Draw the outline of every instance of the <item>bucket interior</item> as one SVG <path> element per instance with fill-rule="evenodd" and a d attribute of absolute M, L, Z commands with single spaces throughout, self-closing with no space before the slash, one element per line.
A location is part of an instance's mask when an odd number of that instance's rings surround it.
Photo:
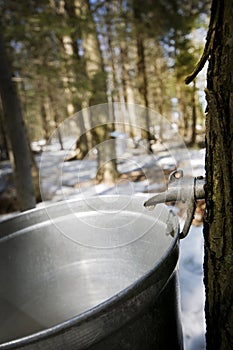
<path fill-rule="evenodd" d="M 115 198 L 111 197 L 93 198 L 87 201 L 73 201 L 57 204 L 47 208 L 32 211 L 22 214 L 15 218 L 1 223 L 1 230 L 4 234 L 0 241 L 0 344 L 15 339 L 52 327 L 95 307 L 104 302 L 140 279 L 149 271 L 154 268 L 170 248 L 175 240 L 169 233 L 175 226 L 178 233 L 177 223 L 171 222 L 169 211 L 165 205 L 157 205 L 153 211 L 149 211 L 143 207 L 144 197 L 129 198 L 122 196 Z"/>

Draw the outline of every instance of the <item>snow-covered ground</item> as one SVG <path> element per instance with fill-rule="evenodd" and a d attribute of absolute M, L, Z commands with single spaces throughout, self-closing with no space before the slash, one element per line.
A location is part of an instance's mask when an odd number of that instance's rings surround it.
<path fill-rule="evenodd" d="M 179 273 L 180 279 L 181 301 L 181 306 L 182 314 L 181 312 L 185 350 L 205 350 L 205 324 L 204 309 L 205 297 L 203 281 L 203 251 L 204 253 L 203 242 L 202 225 L 197 227 L 192 226 L 188 235 L 185 239 L 181 240 L 180 247 Z"/>
<path fill-rule="evenodd" d="M 147 155 L 139 150 L 133 150 L 129 151 L 125 149 L 122 156 L 118 159 L 118 170 L 123 173 L 127 171 L 141 171 L 145 176 L 144 180 L 136 182 L 124 179 L 116 185 L 96 184 L 89 180 L 95 177 L 97 164 L 94 154 L 89 154 L 85 160 L 80 161 L 64 162 L 64 159 L 69 152 L 65 151 L 60 151 L 58 146 L 54 145 L 47 149 L 37 161 L 40 166 L 41 186 L 44 202 L 40 206 L 49 203 L 74 198 L 81 198 L 95 195 L 108 194 L 124 194 L 137 195 L 143 193 L 161 192 L 166 185 L 166 174 L 178 167 L 184 169 L 185 175 L 192 176 L 204 175 L 204 162 L 205 150 L 188 150 L 184 146 L 180 147 L 168 145 L 158 145 L 153 155 Z M 181 297 L 182 320 L 185 350 L 198 350 L 205 349 L 204 293 L 203 280 L 203 241 L 202 226 L 192 226 L 189 235 L 181 241 L 179 266 Z"/>

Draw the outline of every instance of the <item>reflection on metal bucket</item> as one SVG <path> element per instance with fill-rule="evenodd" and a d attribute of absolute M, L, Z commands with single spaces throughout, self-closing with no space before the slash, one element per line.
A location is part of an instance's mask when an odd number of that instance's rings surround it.
<path fill-rule="evenodd" d="M 177 287 L 177 274 L 176 267 L 179 250 L 179 230 L 176 218 L 170 215 L 166 205 L 158 205 L 154 211 L 150 212 L 143 207 L 144 196 L 133 197 L 119 196 L 115 197 L 94 197 L 84 201 L 72 201 L 64 202 L 42 209 L 32 210 L 0 224 L 0 281 L 0 349 L 54 349 L 58 350 L 95 349 L 182 349 L 182 335 L 179 316 L 179 293 Z M 168 227 L 175 233 L 174 237 L 168 233 Z"/>

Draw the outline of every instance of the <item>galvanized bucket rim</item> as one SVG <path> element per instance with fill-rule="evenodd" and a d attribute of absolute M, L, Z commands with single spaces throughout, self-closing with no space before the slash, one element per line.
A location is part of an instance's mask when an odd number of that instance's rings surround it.
<path fill-rule="evenodd" d="M 55 334 L 62 332 L 71 327 L 77 327 L 83 323 L 97 318 L 107 312 L 110 307 L 115 307 L 131 297 L 134 293 L 135 290 L 141 290 L 145 289 L 145 281 L 149 280 L 152 275 L 158 270 L 162 268 L 162 264 L 171 257 L 174 249 L 179 242 L 180 229 L 179 228 L 178 219 L 174 216 L 174 235 L 172 240 L 167 249 L 151 268 L 133 283 L 108 299 L 89 309 L 69 319 L 51 327 L 45 329 L 20 338 L 5 342 L 0 344 L 0 349 L 13 349 L 19 346 L 27 345 L 43 339 L 48 338 Z M 20 213 L 13 218 L 9 218 L 0 222 L 0 227 L 2 223 L 9 223 L 29 214 L 40 211 L 43 212 L 47 209 L 44 207 L 32 209 L 26 212 Z M 47 208 L 53 208 L 61 206 L 63 202 L 58 202 L 53 204 L 49 204 Z M 71 199 L 67 202 L 74 203 L 80 201 L 80 199 Z M 175 257 L 172 262 L 174 270 L 178 257 Z M 14 234 L 11 234 L 0 236 L 0 242 L 1 239 Z M 112 195 L 105 195 L 102 197 L 112 197 Z M 146 196 L 140 195 L 143 201 Z M 160 205 L 165 206 L 165 203 Z M 126 195 L 121 196 L 127 197 Z"/>

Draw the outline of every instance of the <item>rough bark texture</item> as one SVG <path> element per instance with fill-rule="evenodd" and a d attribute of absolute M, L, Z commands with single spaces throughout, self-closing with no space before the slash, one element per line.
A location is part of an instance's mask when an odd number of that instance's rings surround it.
<path fill-rule="evenodd" d="M 12 149 L 14 157 L 14 168 L 16 187 L 21 210 L 27 210 L 35 207 L 35 199 L 31 171 L 30 155 L 28 147 L 27 140 L 21 107 L 17 92 L 11 78 L 11 71 L 8 62 L 2 38 L 0 37 L 0 93 L 1 95 L 6 129 Z"/>
<path fill-rule="evenodd" d="M 232 157 L 233 151 L 233 31 L 233 2 L 229 0 L 212 0 L 211 24 L 209 30 L 215 31 L 214 38 L 210 53 L 206 91 L 208 106 L 206 125 L 206 142 L 207 150 L 206 165 L 207 187 L 207 216 L 204 230 L 205 238 L 205 264 L 206 306 L 207 336 L 207 349 L 233 349 L 233 161 Z"/>

